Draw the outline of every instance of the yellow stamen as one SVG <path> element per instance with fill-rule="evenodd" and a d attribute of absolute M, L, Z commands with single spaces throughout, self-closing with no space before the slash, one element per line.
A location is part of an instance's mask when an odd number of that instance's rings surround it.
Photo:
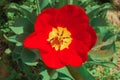
<path fill-rule="evenodd" d="M 49 34 L 49 39 L 48 37 L 47 41 L 50 42 L 51 46 L 54 48 L 55 48 L 56 51 L 66 49 L 64 48 L 69 48 L 69 46 L 72 41 L 71 34 L 67 29 L 67 28 L 58 27 L 56 28 L 52 28 L 52 30 Z"/>

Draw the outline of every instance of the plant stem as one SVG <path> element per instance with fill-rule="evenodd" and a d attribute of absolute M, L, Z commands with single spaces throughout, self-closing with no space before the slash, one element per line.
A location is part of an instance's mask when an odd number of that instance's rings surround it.
<path fill-rule="evenodd" d="M 84 80 L 80 74 L 76 71 L 74 67 L 68 66 L 66 66 L 68 70 L 74 79 L 75 80 Z"/>
<path fill-rule="evenodd" d="M 37 16 L 40 12 L 41 14 L 40 4 L 40 0 L 36 0 L 37 10 Z"/>

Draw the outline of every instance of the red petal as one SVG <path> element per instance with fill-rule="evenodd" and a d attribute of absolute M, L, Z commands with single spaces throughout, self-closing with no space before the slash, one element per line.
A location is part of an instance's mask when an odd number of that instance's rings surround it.
<path fill-rule="evenodd" d="M 92 27 L 88 27 L 88 31 L 91 36 L 91 42 L 90 49 L 94 46 L 97 40 L 97 36 L 95 31 Z"/>
<path fill-rule="evenodd" d="M 88 17 L 83 9 L 74 5 L 65 5 L 67 6 L 63 6 L 60 10 L 56 17 L 56 21 L 59 25 L 63 26 L 67 26 L 78 23 L 83 23 L 81 24 L 86 23 L 88 23 L 89 22 Z M 72 27 L 74 27 L 73 25 Z"/>
<path fill-rule="evenodd" d="M 42 40 L 41 42 L 42 38 L 41 36 L 40 38 L 41 34 L 39 33 L 35 33 L 35 32 L 31 34 L 24 40 L 24 46 L 28 48 L 39 48 L 42 43 Z"/>
<path fill-rule="evenodd" d="M 88 52 L 89 50 L 87 46 L 80 41 L 77 40 L 76 45 L 76 50 L 81 57 L 83 61 L 83 62 L 87 61 L 88 57 Z"/>
<path fill-rule="evenodd" d="M 44 30 L 50 26 L 54 27 L 55 27 L 54 24 L 55 26 L 55 22 L 54 19 L 55 21 L 55 16 L 57 13 L 57 9 L 55 8 L 49 8 L 44 10 L 43 10 L 41 14 L 39 14 L 36 20 L 35 25 L 35 31 L 40 31 Z"/>
<path fill-rule="evenodd" d="M 46 33 L 41 33 L 43 32 L 39 33 L 41 32 L 37 33 L 39 32 L 35 32 L 29 35 L 24 41 L 24 46 L 28 48 L 34 48 L 34 49 L 38 48 L 39 50 L 39 48 L 44 49 L 47 47 L 44 47 L 49 45 L 48 41 L 47 43 L 48 34 L 46 34 L 47 32 L 46 30 Z"/>
<path fill-rule="evenodd" d="M 58 55 L 54 50 L 48 51 L 50 52 L 46 51 L 40 50 L 40 54 L 44 63 L 49 67 L 52 68 L 56 68 L 54 69 L 59 68 L 60 68 L 66 65 L 62 64 L 58 57 Z M 47 49 L 47 48 L 46 47 L 46 49 Z"/>
<path fill-rule="evenodd" d="M 61 52 L 59 55 L 59 57 L 64 64 L 69 65 L 76 67 L 81 66 L 83 62 L 82 61 L 81 57 L 79 56 L 75 50 L 71 49 L 66 49 L 62 51 Z"/>
<path fill-rule="evenodd" d="M 88 57 L 88 53 L 89 49 L 85 44 L 82 44 L 84 43 L 78 40 L 74 39 L 73 40 L 70 46 L 68 47 L 73 49 L 77 52 L 77 56 L 78 54 L 81 58 L 84 63 L 86 61 Z"/>
<path fill-rule="evenodd" d="M 82 44 L 84 44 L 90 49 L 95 45 L 97 38 L 95 30 L 87 24 L 85 24 L 80 26 L 78 25 L 79 26 L 75 25 L 77 26 L 73 29 L 74 28 L 69 29 L 72 34 L 72 36 L 73 38 L 78 40 L 82 42 L 84 43 Z"/>
<path fill-rule="evenodd" d="M 55 16 L 57 14 L 58 10 L 57 8 L 46 8 L 48 9 L 44 9 L 42 12 L 42 14 L 46 13 L 52 16 Z"/>
<path fill-rule="evenodd" d="M 77 40 L 79 40 L 79 42 L 81 42 L 85 45 L 87 46 L 85 47 L 89 47 L 87 48 L 91 47 L 91 41 L 92 39 L 90 33 L 89 34 L 86 30 L 86 32 L 84 31 L 82 32 L 78 35 Z"/>

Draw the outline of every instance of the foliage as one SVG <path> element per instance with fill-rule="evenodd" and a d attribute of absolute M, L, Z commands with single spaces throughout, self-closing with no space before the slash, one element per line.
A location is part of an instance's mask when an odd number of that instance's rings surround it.
<path fill-rule="evenodd" d="M 74 76 L 71 72 L 75 73 L 73 71 L 66 67 L 56 70 L 52 70 L 46 67 L 39 56 L 38 51 L 36 50 L 30 50 L 23 47 L 23 42 L 24 38 L 32 32 L 33 32 L 34 20 L 35 22 L 36 17 L 43 9 L 51 7 L 56 7 L 58 8 L 66 4 L 75 4 L 84 8 L 88 15 L 90 19 L 90 23 L 96 31 L 98 38 L 96 46 L 90 51 L 88 60 L 82 67 L 76 68 L 75 69 L 76 72 L 85 80 L 117 80 L 120 78 L 120 74 L 117 70 L 111 71 L 116 67 L 117 67 L 116 63 L 118 58 L 118 56 L 116 56 L 116 51 L 118 51 L 119 46 L 115 43 L 119 43 L 120 32 L 105 18 L 106 12 L 108 9 L 112 9 L 112 5 L 109 3 L 104 3 L 102 4 L 96 0 L 22 0 L 18 1 L 12 0 L 2 0 L 0 3 L 0 11 L 1 11 L 0 15 L 2 18 L 0 21 L 0 45 L 1 45 L 1 42 L 5 43 L 2 47 L 6 47 L 0 51 L 0 65 L 5 65 L 5 69 L 9 74 L 6 75 L 8 76 L 0 76 L 0 80 L 73 80 Z M 6 43 L 7 47 L 5 45 Z M 1 46 L 0 47 L 1 50 Z"/>

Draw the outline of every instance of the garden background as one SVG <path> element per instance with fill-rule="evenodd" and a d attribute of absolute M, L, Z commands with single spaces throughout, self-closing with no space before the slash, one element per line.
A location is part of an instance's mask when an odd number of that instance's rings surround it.
<path fill-rule="evenodd" d="M 120 0 L 1 0 L 0 3 L 0 80 L 120 80 Z M 22 44 L 23 44 L 23 41 L 27 35 L 33 32 L 34 23 L 37 16 L 41 11 L 47 8 L 53 8 L 51 7 L 59 8 L 67 4 L 74 4 L 78 6 L 80 6 L 85 10 L 89 17 L 90 21 L 90 23 L 96 31 L 96 33 L 98 37 L 96 45 L 93 47 L 89 53 L 89 57 L 87 62 L 82 65 L 81 67 L 77 68 L 72 67 L 68 66 L 63 68 L 57 69 L 51 69 L 47 67 L 44 64 L 40 58 L 40 57 L 37 50 L 33 50 L 24 48 Z"/>

